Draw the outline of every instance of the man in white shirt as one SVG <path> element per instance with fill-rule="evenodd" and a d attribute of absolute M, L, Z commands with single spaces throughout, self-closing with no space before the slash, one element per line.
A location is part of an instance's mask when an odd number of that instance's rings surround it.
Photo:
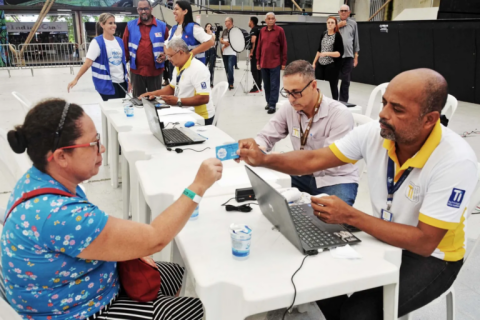
<path fill-rule="evenodd" d="M 366 214 L 350 206 L 334 196 L 318 198 L 312 197 L 312 206 L 317 216 L 326 223 L 346 223 L 354 226 L 384 242 L 403 249 L 399 291 L 399 318 L 435 300 L 452 285 L 462 265 L 465 252 L 465 232 L 468 204 L 477 182 L 477 159 L 471 147 L 457 134 L 440 124 L 440 114 L 448 95 L 448 86 L 444 78 L 434 70 L 418 69 L 401 73 L 390 82 L 383 97 L 383 108 L 380 114 L 380 124 L 375 122 L 360 126 L 328 147 L 310 151 L 296 151 L 284 154 L 266 155 L 261 152 L 254 140 L 239 141 L 241 159 L 252 165 L 267 167 L 294 175 L 305 174 L 357 161 L 363 158 L 366 162 L 373 215 Z M 383 288 L 374 288 L 346 296 L 340 296 L 316 302 L 328 320 L 333 319 L 383 319 Z"/>
<path fill-rule="evenodd" d="M 166 57 L 172 64 L 176 68 L 173 72 L 172 79 L 169 85 L 159 90 L 143 94 L 139 98 L 146 97 L 153 98 L 157 96 L 161 97 L 167 104 L 182 107 L 194 107 L 194 111 L 205 119 L 205 125 L 211 125 L 213 122 L 215 111 L 213 104 L 210 98 L 211 89 L 210 88 L 210 73 L 207 67 L 190 53 L 187 44 L 180 38 L 173 38 L 167 44 L 165 50 Z"/>
<path fill-rule="evenodd" d="M 229 85 L 229 90 L 234 89 L 234 67 L 236 64 L 237 59 L 236 54 L 237 54 L 230 45 L 229 40 L 228 34 L 233 26 L 233 20 L 230 16 L 225 19 L 225 25 L 226 27 L 222 33 L 222 36 L 220 37 L 220 41 L 223 45 L 222 50 L 224 66 L 225 68 Z"/>

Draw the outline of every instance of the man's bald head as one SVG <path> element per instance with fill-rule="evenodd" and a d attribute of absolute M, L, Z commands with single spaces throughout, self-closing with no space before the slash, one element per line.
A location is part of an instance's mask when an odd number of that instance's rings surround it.
<path fill-rule="evenodd" d="M 398 86 L 407 95 L 415 95 L 416 97 L 411 96 L 420 104 L 420 117 L 434 111 L 441 112 L 446 102 L 448 95 L 448 84 L 442 75 L 435 71 L 430 69 L 422 68 L 407 71 L 399 74 L 390 82 L 389 86 Z"/>
<path fill-rule="evenodd" d="M 350 11 L 350 7 L 347 5 L 342 5 L 340 8 L 340 10 L 346 10 Z"/>

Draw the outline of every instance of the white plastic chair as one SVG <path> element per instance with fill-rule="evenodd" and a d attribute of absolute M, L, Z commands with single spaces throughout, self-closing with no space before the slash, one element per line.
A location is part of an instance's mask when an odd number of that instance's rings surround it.
<path fill-rule="evenodd" d="M 369 117 L 375 120 L 379 119 L 379 113 L 383 106 L 381 98 L 385 92 L 387 87 L 389 83 L 387 82 L 388 83 L 383 83 L 377 86 L 371 93 L 368 101 L 367 108 L 365 112 L 365 116 Z M 380 103 L 375 103 L 376 98 L 379 93 L 380 93 Z"/>
<path fill-rule="evenodd" d="M 452 283 L 452 286 L 440 296 L 440 297 L 430 303 L 434 303 L 444 297 L 446 298 L 446 320 L 455 320 L 455 297 L 454 286 Z M 468 219 L 475 207 L 478 202 L 478 198 L 480 191 L 480 163 L 478 163 L 478 167 L 477 171 L 478 179 L 477 185 L 473 195 L 467 208 L 467 214 L 466 219 Z M 464 263 L 460 272 L 461 272 L 467 263 L 469 256 L 476 250 L 479 245 L 480 241 L 480 237 L 478 237 L 472 249 L 465 255 L 464 259 Z M 410 320 L 412 315 L 415 311 L 410 313 L 399 318 L 399 320 Z M 467 228 L 467 234 L 468 232 L 468 226 Z"/>
<path fill-rule="evenodd" d="M 13 90 L 12 95 L 20 102 L 23 112 L 24 110 L 25 116 L 28 112 L 32 107 L 33 106 L 31 102 L 21 94 L 19 92 L 14 91 Z"/>
<path fill-rule="evenodd" d="M 373 119 L 367 116 L 361 114 L 353 113 L 352 114 L 354 120 L 355 126 L 355 127 L 366 124 L 367 123 L 373 121 Z M 363 159 L 356 162 L 355 165 L 356 166 L 358 170 L 358 175 L 360 179 L 361 177 L 365 171 L 365 162 Z"/>
<path fill-rule="evenodd" d="M 451 121 L 456 110 L 458 105 L 458 103 L 457 99 L 453 96 L 449 94 L 445 105 L 441 113 L 441 114 L 446 116 L 449 121 Z"/>
<path fill-rule="evenodd" d="M 0 171 L 11 189 L 13 189 L 16 183 L 31 166 L 33 164 L 26 153 L 17 154 L 12 151 L 9 145 L 7 138 L 7 132 L 0 128 Z"/>
<path fill-rule="evenodd" d="M 220 113 L 220 109 L 219 107 L 221 99 L 222 99 L 226 92 L 228 88 L 228 82 L 224 81 L 222 81 L 214 86 L 214 87 L 211 94 L 212 101 L 215 109 L 215 117 L 213 123 L 214 126 L 217 126 L 218 121 Z"/>

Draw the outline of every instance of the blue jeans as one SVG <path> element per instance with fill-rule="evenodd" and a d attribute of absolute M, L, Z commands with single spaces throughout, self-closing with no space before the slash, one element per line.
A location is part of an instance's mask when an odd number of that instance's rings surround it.
<path fill-rule="evenodd" d="M 341 199 L 345 202 L 351 206 L 354 204 L 356 197 L 358 189 L 358 183 L 348 183 L 322 187 L 323 188 L 317 188 L 315 178 L 313 175 L 306 175 L 304 176 L 291 176 L 292 182 L 292 187 L 295 187 L 299 189 L 299 191 L 308 193 L 312 195 L 317 195 L 323 193 L 330 195 L 334 195 Z"/>
<path fill-rule="evenodd" d="M 216 61 L 216 54 L 215 47 L 213 47 L 206 51 L 206 60 L 205 64 L 207 65 L 210 72 L 210 84 L 213 85 L 214 74 L 214 70 Z"/>
<path fill-rule="evenodd" d="M 262 68 L 261 71 L 262 77 L 264 84 L 264 90 L 267 104 L 270 109 L 275 109 L 279 98 L 280 74 L 281 66 L 277 66 L 279 67 L 268 69 Z"/>
<path fill-rule="evenodd" d="M 234 84 L 234 67 L 236 63 L 237 58 L 236 55 L 224 55 L 223 58 L 224 65 L 226 72 L 229 85 L 229 86 L 233 86 Z"/>

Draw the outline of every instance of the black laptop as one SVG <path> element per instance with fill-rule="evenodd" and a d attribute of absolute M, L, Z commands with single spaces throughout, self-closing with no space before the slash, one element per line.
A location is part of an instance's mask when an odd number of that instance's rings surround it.
<path fill-rule="evenodd" d="M 250 168 L 246 165 L 246 170 L 262 213 L 297 249 L 304 254 L 313 254 L 317 253 L 319 249 L 331 249 L 349 244 L 354 244 L 362 241 L 356 237 L 341 225 L 337 224 L 328 224 L 323 222 L 314 215 L 313 210 L 310 204 L 294 205 L 289 205 L 286 199 L 276 190 L 259 176 Z"/>

